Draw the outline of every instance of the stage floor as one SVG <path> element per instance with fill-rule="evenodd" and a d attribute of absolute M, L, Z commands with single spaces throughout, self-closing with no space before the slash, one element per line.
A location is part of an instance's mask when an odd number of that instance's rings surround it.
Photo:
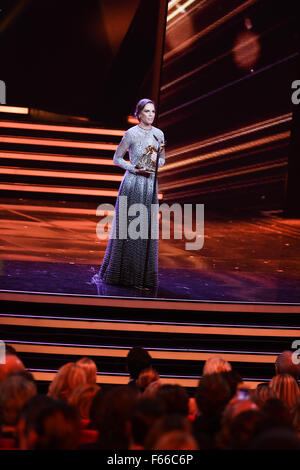
<path fill-rule="evenodd" d="M 0 252 L 0 289 L 4 291 L 58 293 L 86 296 L 141 297 L 211 301 L 240 302 L 300 303 L 300 220 L 283 218 L 280 210 L 269 211 L 225 213 L 204 209 L 204 245 L 201 250 L 185 251 L 185 240 L 160 240 L 159 251 L 159 287 L 154 293 L 104 284 L 96 285 L 90 281 L 99 268 L 108 242 L 97 239 L 96 226 L 100 219 L 96 215 L 97 204 L 60 201 L 2 199 L 0 206 L 1 241 Z"/>

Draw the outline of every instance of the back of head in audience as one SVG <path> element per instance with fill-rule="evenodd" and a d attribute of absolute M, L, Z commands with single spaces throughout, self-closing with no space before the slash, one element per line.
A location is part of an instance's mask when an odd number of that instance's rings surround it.
<path fill-rule="evenodd" d="M 289 408 L 284 402 L 277 398 L 270 398 L 265 402 L 261 408 L 261 411 L 263 419 L 259 425 L 259 430 L 262 431 L 272 428 L 277 427 L 285 427 L 293 429 L 292 418 Z"/>
<path fill-rule="evenodd" d="M 271 398 L 275 398 L 275 394 L 274 391 L 270 388 L 269 383 L 261 383 L 257 385 L 256 389 L 252 390 L 251 394 L 251 398 L 254 403 L 260 408 L 261 408 L 266 401 Z"/>
<path fill-rule="evenodd" d="M 258 407 L 255 403 L 248 399 L 239 399 L 235 396 L 227 405 L 223 412 L 221 422 L 221 427 L 219 431 L 216 436 L 216 444 L 218 448 L 225 449 L 230 449 L 232 444 L 232 440 L 231 429 L 233 421 L 242 413 L 249 411 L 258 411 Z"/>
<path fill-rule="evenodd" d="M 24 378 L 25 379 L 34 383 L 36 383 L 33 375 L 30 371 L 26 370 L 19 370 L 21 371 L 16 371 L 9 374 L 8 376 L 10 377 L 15 376 L 19 376 Z"/>
<path fill-rule="evenodd" d="M 76 363 L 78 366 L 82 367 L 86 374 L 87 379 L 87 383 L 91 384 L 95 384 L 97 379 L 97 368 L 96 364 L 92 359 L 87 357 L 84 357 L 79 359 Z"/>
<path fill-rule="evenodd" d="M 284 350 L 277 358 L 275 364 L 275 370 L 276 374 L 288 374 L 295 378 L 297 380 L 300 376 L 300 364 L 296 364 L 293 360 L 293 352 L 288 350 Z"/>
<path fill-rule="evenodd" d="M 137 447 L 144 448 L 146 438 L 149 432 L 152 428 L 154 424 L 163 414 L 163 409 L 162 405 L 160 401 L 156 399 L 144 398 L 140 398 L 134 406 L 130 420 L 131 424 L 131 433 L 132 449 Z"/>
<path fill-rule="evenodd" d="M 232 399 L 236 394 L 237 390 L 239 387 L 243 382 L 243 380 L 240 374 L 235 370 L 231 370 L 229 371 L 221 372 L 220 374 L 227 382 L 230 388 L 230 393 Z"/>
<path fill-rule="evenodd" d="M 142 370 L 149 368 L 151 365 L 152 361 L 151 357 L 147 351 L 140 347 L 133 347 L 129 352 L 127 356 L 127 365 L 128 371 L 132 379 L 136 380 L 140 374 Z"/>
<path fill-rule="evenodd" d="M 37 437 L 34 445 L 34 449 L 41 450 L 75 450 L 78 446 L 80 434 L 80 418 L 76 409 L 71 405 L 63 401 L 57 400 L 53 400 L 53 403 L 42 409 L 36 419 L 36 424 L 35 428 Z"/>
<path fill-rule="evenodd" d="M 231 440 L 229 443 L 229 448 L 236 450 L 242 450 L 246 449 L 250 440 L 255 437 L 257 430 L 258 425 L 262 419 L 262 413 L 258 410 L 247 410 L 237 415 L 233 420 L 230 425 L 229 429 Z"/>
<path fill-rule="evenodd" d="M 27 400 L 34 396 L 37 392 L 36 385 L 30 380 L 28 380 L 20 375 L 15 375 L 9 376 L 0 384 L 0 412 L 2 425 L 16 426 L 22 409 Z"/>
<path fill-rule="evenodd" d="M 176 450 L 180 451 L 185 450 L 198 450 L 199 448 L 195 439 L 191 433 L 185 431 L 175 430 L 164 434 L 154 443 L 153 450 Z"/>
<path fill-rule="evenodd" d="M 187 416 L 189 412 L 189 397 L 184 387 L 174 384 L 176 385 L 164 385 L 159 388 L 157 392 L 156 396 L 161 402 L 165 413 L 170 414 L 174 413 L 182 415 Z"/>
<path fill-rule="evenodd" d="M 114 388 L 110 385 L 105 385 L 105 384 L 101 386 L 101 387 L 95 394 L 91 403 L 90 412 L 90 422 L 88 427 L 93 430 L 97 430 L 101 428 L 100 427 L 102 422 L 102 403 L 105 395 L 113 389 Z"/>
<path fill-rule="evenodd" d="M 138 394 L 135 390 L 128 386 L 118 386 L 113 388 L 101 395 L 96 394 L 96 398 L 100 397 L 99 403 L 99 408 L 97 411 L 97 419 L 95 424 L 98 428 L 94 428 L 99 431 L 99 448 L 103 450 L 111 450 L 115 449 L 122 450 L 126 450 L 129 448 L 130 438 L 130 419 L 135 404 L 137 400 Z M 91 417 L 93 423 L 92 410 L 96 408 L 91 408 Z"/>
<path fill-rule="evenodd" d="M 156 370 L 151 367 L 148 368 L 143 370 L 142 370 L 138 377 L 136 381 L 136 385 L 141 392 L 143 393 L 150 383 L 156 382 L 159 380 L 159 376 Z"/>
<path fill-rule="evenodd" d="M 198 409 L 202 414 L 220 414 L 224 409 L 231 397 L 231 390 L 229 385 L 226 379 L 220 374 L 216 373 L 203 376 L 199 381 L 199 384 L 197 388 L 195 397 Z"/>
<path fill-rule="evenodd" d="M 191 424 L 187 418 L 182 415 L 174 413 L 175 414 L 168 414 L 164 415 L 156 421 L 150 430 L 145 441 L 145 449 L 153 449 L 161 437 L 170 432 L 174 431 L 178 431 L 186 433 L 191 433 Z"/>
<path fill-rule="evenodd" d="M 9 345 L 5 345 L 5 362 L 4 364 L 0 364 L 0 382 L 1 382 L 11 373 L 19 371 L 24 371 L 25 367 L 23 363 L 17 355 L 15 349 L 13 348 Z"/>
<path fill-rule="evenodd" d="M 73 405 L 78 411 L 80 415 L 81 419 L 89 420 L 90 416 L 90 408 L 94 397 L 100 388 L 98 385 L 90 383 L 86 384 L 83 384 L 76 387 L 72 392 L 69 398 L 69 403 Z"/>
<path fill-rule="evenodd" d="M 283 401 L 291 410 L 296 404 L 298 399 L 299 399 L 300 395 L 299 387 L 295 378 L 290 375 L 286 374 L 278 374 L 272 378 L 270 383 L 270 387 L 276 397 Z"/>
<path fill-rule="evenodd" d="M 298 435 L 299 438 L 300 436 L 300 399 L 299 399 L 296 404 L 292 411 L 292 414 L 293 426 Z"/>
<path fill-rule="evenodd" d="M 42 395 L 35 395 L 26 402 L 22 409 L 18 425 L 18 434 L 19 450 L 32 450 L 35 446 L 37 438 L 37 432 L 36 427 L 37 419 L 42 410 L 47 408 L 53 404 L 54 400 L 48 396 Z"/>
<path fill-rule="evenodd" d="M 254 437 L 254 439 L 250 440 L 247 449 L 252 450 L 300 450 L 300 441 L 296 433 L 292 429 L 288 429 L 285 427 L 275 427 L 277 428 L 267 430 L 261 433 Z"/>
<path fill-rule="evenodd" d="M 150 383 L 149 384 L 146 388 L 143 393 L 143 397 L 148 398 L 156 398 L 158 390 L 163 386 L 163 382 L 159 379 L 155 381 Z"/>
<path fill-rule="evenodd" d="M 219 356 L 213 356 L 206 360 L 206 361 L 203 368 L 203 375 L 207 375 L 215 373 L 228 372 L 232 370 L 230 363 L 224 360 Z"/>
<path fill-rule="evenodd" d="M 87 383 L 86 373 L 81 367 L 72 362 L 69 362 L 61 367 L 56 374 L 53 380 L 49 386 L 48 393 L 50 397 L 67 401 L 75 388 L 80 385 Z"/>

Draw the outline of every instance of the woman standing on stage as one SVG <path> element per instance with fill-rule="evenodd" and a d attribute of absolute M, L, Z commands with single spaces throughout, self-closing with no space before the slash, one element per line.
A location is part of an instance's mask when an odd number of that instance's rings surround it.
<path fill-rule="evenodd" d="M 152 290 L 158 286 L 158 215 L 151 220 L 152 224 L 151 231 L 157 235 L 148 239 L 140 237 L 136 239 L 130 238 L 127 230 L 127 238 L 123 239 L 119 235 L 119 218 L 121 211 L 119 213 L 120 196 L 127 196 L 127 208 L 129 209 L 132 204 L 141 203 L 147 207 L 149 213 L 151 214 L 151 204 L 158 206 L 158 185 L 153 172 L 149 171 L 149 165 L 155 166 L 158 157 L 158 168 L 165 164 L 164 135 L 162 131 L 152 125 L 155 115 L 155 106 L 153 101 L 149 99 L 142 99 L 137 103 L 135 115 L 140 122 L 126 131 L 114 155 L 113 160 L 115 164 L 126 170 L 120 186 L 115 208 L 110 236 L 101 267 L 98 275 L 98 279 L 110 284 L 134 287 L 140 289 Z M 127 228 L 131 221 L 135 218 L 127 214 L 126 222 Z M 123 159 L 128 149 L 130 164 Z M 114 238 L 111 236 L 115 230 Z M 148 160 L 148 166 L 144 162 Z"/>

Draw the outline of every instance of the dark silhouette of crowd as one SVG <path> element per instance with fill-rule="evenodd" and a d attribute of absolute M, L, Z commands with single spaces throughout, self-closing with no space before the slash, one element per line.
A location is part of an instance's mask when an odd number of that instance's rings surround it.
<path fill-rule="evenodd" d="M 130 350 L 126 359 L 126 364 L 130 379 L 127 385 L 97 385 L 97 366 L 91 358 L 83 357 L 76 362 L 68 362 L 60 368 L 49 385 L 47 394 L 38 393 L 38 387 L 32 374 L 26 368 L 14 349 L 6 344 L 6 362 L 0 365 L 0 416 L 1 422 L 0 449 L 38 450 L 74 449 L 91 450 L 250 450 L 277 449 L 300 450 L 300 393 L 297 381 L 300 375 L 300 365 L 296 363 L 292 351 L 283 351 L 278 357 L 275 364 L 274 377 L 268 382 L 261 383 L 255 388 L 247 389 L 241 376 L 229 363 L 218 356 L 212 356 L 205 363 L 194 396 L 190 396 L 185 388 L 175 383 L 166 383 L 153 367 L 151 355 L 143 348 L 135 347 Z"/>

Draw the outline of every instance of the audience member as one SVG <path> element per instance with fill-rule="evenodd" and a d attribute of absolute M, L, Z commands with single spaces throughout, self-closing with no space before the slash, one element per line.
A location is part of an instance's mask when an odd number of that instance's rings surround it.
<path fill-rule="evenodd" d="M 163 382 L 159 379 L 153 382 L 152 382 L 148 385 L 143 393 L 143 397 L 146 398 L 156 398 L 158 390 L 163 386 Z"/>
<path fill-rule="evenodd" d="M 90 408 L 94 397 L 100 388 L 97 384 L 88 383 L 87 384 L 83 384 L 76 387 L 72 392 L 69 397 L 68 402 L 72 405 L 77 409 L 82 420 L 90 420 Z"/>
<path fill-rule="evenodd" d="M 197 443 L 192 434 L 185 431 L 175 430 L 164 434 L 160 437 L 154 445 L 152 449 L 155 450 L 180 450 L 178 451 L 187 450 L 199 450 Z"/>
<path fill-rule="evenodd" d="M 155 422 L 163 415 L 163 407 L 161 401 L 155 399 L 145 398 L 141 397 L 137 402 L 132 410 L 132 414 L 130 418 L 131 428 L 131 440 L 130 449 L 143 449 L 145 445 L 145 441 L 149 432 L 153 427 Z"/>
<path fill-rule="evenodd" d="M 297 435 L 294 431 L 290 429 L 278 427 L 274 429 L 269 429 L 266 431 L 257 435 L 254 439 L 250 441 L 247 447 L 247 450 L 300 450 L 300 441 Z"/>
<path fill-rule="evenodd" d="M 255 437 L 257 430 L 257 426 L 262 420 L 262 413 L 258 410 L 253 410 L 251 409 L 246 411 L 239 413 L 232 421 L 229 425 L 229 429 L 228 448 L 235 450 L 244 450 L 248 447 L 248 442 Z"/>
<path fill-rule="evenodd" d="M 206 360 L 206 361 L 203 368 L 203 376 L 215 373 L 226 372 L 228 372 L 232 370 L 231 364 L 220 357 L 215 355 Z"/>
<path fill-rule="evenodd" d="M 145 449 L 149 450 L 153 449 L 160 439 L 166 434 L 173 431 L 177 431 L 186 433 L 190 434 L 192 429 L 190 421 L 184 416 L 181 414 L 172 413 L 174 414 L 166 414 L 156 421 L 149 432 L 147 437 L 145 441 Z"/>
<path fill-rule="evenodd" d="M 165 384 L 160 387 L 157 392 L 156 397 L 161 401 L 165 414 L 179 414 L 187 418 L 189 411 L 189 397 L 184 387 L 177 385 L 169 385 Z"/>
<path fill-rule="evenodd" d="M 232 398 L 235 396 L 238 389 L 239 388 L 243 386 L 243 380 L 240 374 L 235 370 L 230 370 L 232 371 L 225 371 L 220 373 L 220 374 L 227 382 L 230 388 L 230 398 Z"/>
<path fill-rule="evenodd" d="M 77 386 L 82 385 L 87 383 L 86 374 L 82 367 L 79 366 L 72 362 L 68 362 L 59 369 L 49 387 L 48 392 L 48 396 L 58 399 L 68 401 L 73 391 Z"/>
<path fill-rule="evenodd" d="M 96 364 L 92 359 L 87 357 L 83 357 L 76 361 L 76 365 L 82 367 L 86 374 L 88 384 L 96 384 L 97 378 L 97 368 Z"/>
<path fill-rule="evenodd" d="M 8 433 L 15 434 L 17 425 L 21 411 L 24 405 L 31 397 L 35 396 L 37 392 L 36 386 L 32 381 L 20 376 L 17 375 L 13 376 L 8 376 L 0 385 L 0 416 L 2 435 Z"/>
<path fill-rule="evenodd" d="M 156 382 L 159 380 L 159 376 L 156 370 L 151 367 L 141 371 L 136 381 L 136 385 L 142 394 L 143 393 L 150 383 Z"/>
<path fill-rule="evenodd" d="M 261 408 L 262 417 L 262 421 L 258 424 L 259 428 L 258 431 L 260 432 L 277 427 L 285 427 L 289 429 L 294 430 L 291 413 L 287 405 L 278 398 L 270 398 L 265 402 Z"/>
<path fill-rule="evenodd" d="M 214 448 L 215 435 L 220 429 L 222 413 L 231 397 L 231 389 L 227 381 L 222 374 L 214 373 L 202 377 L 199 382 L 195 397 L 198 409 L 198 413 L 193 425 L 194 433 L 198 442 L 199 447 L 209 449 Z"/>
<path fill-rule="evenodd" d="M 269 383 L 261 383 L 257 385 L 256 389 L 255 389 L 251 391 L 251 400 L 260 408 L 262 407 L 267 400 L 271 398 L 275 398 L 275 394 L 272 388 L 271 389 Z"/>
<path fill-rule="evenodd" d="M 23 363 L 19 358 L 14 348 L 9 345 L 5 345 L 5 362 L 4 364 L 0 364 L 0 382 L 2 382 L 10 373 L 18 371 L 24 371 L 25 367 Z"/>
<path fill-rule="evenodd" d="M 33 374 L 29 371 L 25 369 L 23 370 L 16 371 L 9 373 L 8 377 L 16 376 L 23 377 L 23 378 L 36 384 Z"/>
<path fill-rule="evenodd" d="M 292 418 L 293 426 L 299 438 L 300 438 L 300 399 L 298 399 L 296 404 L 292 411 Z"/>
<path fill-rule="evenodd" d="M 78 447 L 80 436 L 80 418 L 76 408 L 62 400 L 54 400 L 49 405 L 41 409 L 36 418 L 35 428 L 36 432 L 36 438 L 33 449 L 40 450 L 74 450 Z"/>
<path fill-rule="evenodd" d="M 227 405 L 222 414 L 220 431 L 216 435 L 215 441 L 217 449 L 230 449 L 232 444 L 231 427 L 234 419 L 240 414 L 247 411 L 254 410 L 258 410 L 257 404 L 248 399 L 238 399 L 238 397 L 234 397 Z"/>
<path fill-rule="evenodd" d="M 270 387 L 276 397 L 283 401 L 287 405 L 290 410 L 296 405 L 298 398 L 299 400 L 300 394 L 299 387 L 294 377 L 290 375 L 286 374 L 278 374 L 272 378 L 270 383 Z"/>
<path fill-rule="evenodd" d="M 130 375 L 129 387 L 130 386 L 134 388 L 136 387 L 136 381 L 141 373 L 144 369 L 148 369 L 152 364 L 152 359 L 148 352 L 144 349 L 140 347 L 133 347 L 129 352 L 127 356 L 127 369 Z"/>
<path fill-rule="evenodd" d="M 96 449 L 107 450 L 128 450 L 130 442 L 130 419 L 134 407 L 138 397 L 138 392 L 129 386 L 118 386 L 112 388 L 104 393 L 99 401 L 99 408 L 97 412 L 97 428 L 93 428 L 98 430 L 99 438 L 96 443 L 82 447 L 86 450 Z"/>
<path fill-rule="evenodd" d="M 90 412 L 90 421 L 88 427 L 90 429 L 94 430 L 98 430 L 100 427 L 102 420 L 102 403 L 104 395 L 113 389 L 113 386 L 106 385 L 102 385 L 100 389 L 95 394 L 91 403 Z"/>
<path fill-rule="evenodd" d="M 20 450 L 31 450 L 35 448 L 36 442 L 38 437 L 37 432 L 37 419 L 42 410 L 46 409 L 54 403 L 54 399 L 44 395 L 35 395 L 26 402 L 21 412 L 20 417 L 18 424 L 18 433 L 17 437 L 18 441 L 18 446 Z"/>
<path fill-rule="evenodd" d="M 278 356 L 275 363 L 275 369 L 276 375 L 288 374 L 295 378 L 297 380 L 300 376 L 300 364 L 296 364 L 293 360 L 293 352 L 288 350 L 286 350 L 279 354 Z"/>

